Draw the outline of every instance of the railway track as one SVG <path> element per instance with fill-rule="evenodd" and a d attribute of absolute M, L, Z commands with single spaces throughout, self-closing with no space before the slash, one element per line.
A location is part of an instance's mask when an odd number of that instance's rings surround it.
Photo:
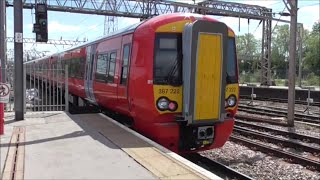
<path fill-rule="evenodd" d="M 287 108 L 281 107 L 277 107 L 259 104 L 260 105 L 255 105 L 262 108 L 267 108 L 276 110 L 285 111 L 287 110 Z M 247 100 L 241 100 L 243 101 L 239 100 L 242 101 L 238 104 L 241 106 L 241 105 L 248 106 L 248 104 L 251 102 Z M 304 114 L 306 110 L 296 109 L 295 110 L 295 111 L 301 114 Z M 320 117 L 320 112 L 316 112 L 311 110 L 309 111 L 312 111 L 312 114 Z"/>
<path fill-rule="evenodd" d="M 287 113 L 287 112 L 279 110 L 266 109 L 262 108 L 255 107 L 249 106 L 239 105 L 238 110 L 244 112 L 255 114 L 271 116 L 276 117 L 286 117 Z M 315 124 L 319 124 L 320 122 L 320 118 L 316 116 L 305 115 L 296 113 L 295 116 L 295 120 L 298 121 L 310 123 Z"/>
<path fill-rule="evenodd" d="M 275 102 L 284 103 L 288 103 L 288 100 L 286 99 L 275 98 L 261 97 L 256 97 L 255 100 L 268 101 Z M 241 100 L 242 99 L 251 100 L 251 95 L 240 95 Z M 307 101 L 295 100 L 295 103 L 298 104 L 307 105 Z M 320 102 L 314 102 L 309 105 L 313 106 L 320 106 Z"/>
<path fill-rule="evenodd" d="M 319 161 L 314 160 L 307 158 L 304 157 L 297 154 L 282 150 L 282 149 L 271 147 L 262 143 L 251 140 L 247 138 L 236 135 L 231 135 L 230 140 L 234 141 L 234 142 L 242 144 L 246 146 L 251 149 L 260 151 L 264 153 L 273 155 L 282 158 L 286 159 L 287 161 L 295 163 L 300 164 L 311 170 L 315 170 L 319 171 L 320 169 L 320 165 Z"/>
<path fill-rule="evenodd" d="M 247 128 L 255 129 L 260 131 L 264 131 L 269 132 L 273 134 L 280 135 L 289 138 L 299 140 L 303 142 L 313 143 L 318 144 L 320 144 L 320 139 L 316 137 L 306 135 L 302 134 L 294 133 L 287 130 L 274 129 L 274 128 L 263 126 L 246 122 L 236 120 L 235 123 L 238 126 L 249 127 Z"/>
<path fill-rule="evenodd" d="M 254 131 L 250 129 L 241 127 L 239 126 L 235 126 L 234 128 L 234 132 L 238 133 L 247 137 L 253 137 L 256 139 L 262 140 L 262 139 L 270 143 L 271 143 L 285 147 L 291 147 L 289 148 L 299 149 L 302 151 L 308 152 L 313 154 L 317 154 L 320 153 L 320 149 L 316 147 L 308 145 L 307 144 L 278 137 L 268 134 Z"/>
<path fill-rule="evenodd" d="M 270 119 L 263 118 L 259 118 L 251 116 L 245 115 L 236 114 L 235 118 L 241 120 L 256 122 L 266 123 L 270 124 L 275 125 L 286 127 L 288 127 L 288 124 L 281 122 Z"/>
<path fill-rule="evenodd" d="M 212 172 L 220 177 L 224 179 L 230 179 L 253 180 L 253 178 L 247 176 L 231 168 L 216 161 L 203 156 L 197 153 L 193 153 L 193 154 L 184 155 L 184 159 L 185 158 L 198 165 Z"/>

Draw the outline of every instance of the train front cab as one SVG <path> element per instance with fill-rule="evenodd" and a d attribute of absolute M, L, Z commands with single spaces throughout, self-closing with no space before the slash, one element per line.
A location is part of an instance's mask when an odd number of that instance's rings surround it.
<path fill-rule="evenodd" d="M 178 131 L 176 131 L 177 127 L 167 123 L 158 124 L 159 141 L 170 149 L 179 153 L 201 151 L 214 148 L 218 148 L 224 145 L 232 133 L 237 105 L 239 95 L 238 78 L 235 43 L 234 35 L 225 24 L 218 22 L 213 22 L 202 20 L 198 20 L 193 22 L 184 22 L 173 23 L 161 28 L 156 34 L 155 44 L 154 79 L 154 94 L 155 106 L 163 118 L 172 116 L 178 124 Z M 177 146 L 174 142 L 175 136 L 173 132 L 179 132 Z M 173 28 L 169 26 L 174 26 L 176 32 L 160 32 Z M 161 72 L 160 68 L 167 69 L 167 72 Z M 162 53 L 156 52 L 162 48 Z M 160 62 L 160 59 L 167 62 Z M 180 28 L 181 32 L 177 32 Z"/>

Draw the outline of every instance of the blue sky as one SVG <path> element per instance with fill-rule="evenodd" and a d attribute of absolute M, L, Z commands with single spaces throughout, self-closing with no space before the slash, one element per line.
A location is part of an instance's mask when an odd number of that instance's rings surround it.
<path fill-rule="evenodd" d="M 104 16 L 98 15 L 92 15 L 56 12 L 49 11 L 48 15 L 49 25 L 49 39 L 68 39 L 73 40 L 77 39 L 82 40 L 85 38 L 91 40 L 103 35 L 104 29 Z M 299 9 L 298 14 L 298 22 L 303 23 L 304 27 L 311 30 L 314 23 L 319 20 L 319 0 L 299 0 L 298 5 Z M 240 19 L 240 32 L 239 29 L 239 18 L 223 17 L 214 16 L 219 20 L 224 22 L 229 26 L 234 29 L 235 33 L 239 35 L 250 32 L 254 34 L 257 38 L 261 38 L 262 29 L 261 25 L 258 27 L 259 21 L 257 20 L 250 20 L 249 29 L 248 28 L 248 23 L 247 19 Z M 284 10 L 285 6 L 282 0 L 262 0 L 258 1 L 254 0 L 226 0 L 226 1 L 242 3 L 262 6 L 272 8 L 274 12 L 282 12 L 283 10 L 287 13 L 287 9 Z M 34 21 L 34 10 L 25 10 L 23 11 L 24 23 L 24 37 L 34 38 L 35 34 L 31 32 Z M 56 52 L 68 47 L 70 46 L 56 46 L 44 44 L 25 44 L 23 49 L 30 49 L 34 48 L 40 51 L 44 50 L 52 52 Z M 7 8 L 7 37 L 13 37 L 13 8 Z M 127 18 L 118 18 L 118 29 L 134 23 L 139 22 L 139 19 Z M 273 21 L 271 26 L 286 24 L 284 23 Z M 180 2 L 192 3 L 192 0 L 176 0 Z M 13 48 L 13 43 L 8 43 L 8 49 Z M 290 20 L 290 17 L 283 17 L 280 19 Z M 277 19 L 279 16 L 275 16 Z"/>

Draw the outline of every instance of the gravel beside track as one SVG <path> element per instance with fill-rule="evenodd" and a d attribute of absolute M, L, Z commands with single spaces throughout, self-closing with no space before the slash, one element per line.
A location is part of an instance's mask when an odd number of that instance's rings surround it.
<path fill-rule="evenodd" d="M 212 172 L 220 177 L 224 179 L 235 179 L 248 180 L 252 180 L 252 178 L 231 168 L 225 165 L 214 160 L 201 155 L 197 153 L 192 153 L 194 154 L 188 154 L 184 156 L 185 158 L 202 167 Z"/>
<path fill-rule="evenodd" d="M 294 141 L 290 139 L 285 138 L 282 136 L 269 135 L 271 134 L 269 133 L 267 133 L 255 131 L 245 127 L 235 126 L 234 129 L 234 133 L 238 133 L 245 136 L 246 137 L 253 137 L 254 139 L 263 140 L 263 142 L 267 142 L 279 145 L 283 147 L 287 147 L 291 148 L 298 149 L 303 152 L 307 152 L 311 153 L 318 154 L 320 151 L 319 147 L 314 147 L 316 146 L 307 143 L 303 143 L 298 141 Z"/>
<path fill-rule="evenodd" d="M 295 122 L 295 127 L 290 129 L 293 131 L 300 134 L 303 134 L 320 138 L 320 128 L 311 125 Z M 289 130 L 287 129 L 289 128 L 284 126 L 282 127 L 278 125 L 274 125 L 267 123 L 263 122 L 259 122 L 247 121 L 241 118 L 244 122 L 249 122 L 254 124 L 261 125 L 268 127 L 285 130 Z M 257 115 L 239 111 L 238 110 L 237 115 L 242 116 L 248 116 L 252 118 L 269 119 L 271 118 L 269 116 Z M 285 118 L 279 118 L 277 119 L 273 119 L 273 122 L 284 124 L 288 123 L 287 122 Z M 237 117 L 235 118 L 239 120 L 241 120 L 237 118 Z"/>
<path fill-rule="evenodd" d="M 235 122 L 236 127 L 237 126 L 250 128 L 252 131 L 261 132 L 266 132 L 269 134 L 282 137 L 297 141 L 298 142 L 302 142 L 302 143 L 306 142 L 309 143 L 314 146 L 320 148 L 320 138 L 315 137 L 288 131 L 288 130 L 277 129 L 268 127 L 266 126 L 262 126 L 248 122 L 237 120 Z"/>
<path fill-rule="evenodd" d="M 235 143 L 229 140 L 222 148 L 202 152 L 201 154 L 207 157 L 218 161 L 246 175 L 258 180 L 281 179 L 296 179 L 315 180 L 320 178 L 320 172 L 307 170 L 306 168 L 300 165 L 288 163 L 279 158 L 267 155 L 258 151 L 254 151 L 244 146 Z"/>

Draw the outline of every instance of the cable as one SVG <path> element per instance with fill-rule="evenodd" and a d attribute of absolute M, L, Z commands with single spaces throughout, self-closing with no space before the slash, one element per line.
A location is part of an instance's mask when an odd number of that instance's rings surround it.
<path fill-rule="evenodd" d="M 78 37 L 86 33 L 91 30 L 96 28 L 102 25 L 104 25 L 104 22 L 100 24 L 90 28 L 84 32 L 78 35 L 77 34 L 77 38 L 73 38 L 71 39 L 75 39 L 80 38 Z"/>
<path fill-rule="evenodd" d="M 252 34 L 254 34 L 258 28 L 261 24 L 262 20 L 261 19 L 258 25 Z"/>
<path fill-rule="evenodd" d="M 272 35 L 274 31 L 277 26 L 277 25 L 279 21 L 282 16 L 283 15 L 280 15 L 280 16 L 277 21 L 272 31 L 271 32 Z M 285 6 L 281 14 L 284 12 L 284 11 L 286 8 Z"/>

